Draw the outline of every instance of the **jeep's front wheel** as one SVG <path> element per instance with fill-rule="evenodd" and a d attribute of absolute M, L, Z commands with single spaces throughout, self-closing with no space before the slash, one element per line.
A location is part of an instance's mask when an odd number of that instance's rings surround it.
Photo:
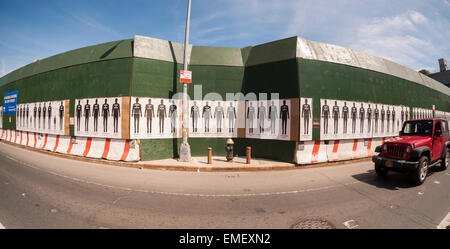
<path fill-rule="evenodd" d="M 378 176 L 382 177 L 386 177 L 388 173 L 388 169 L 385 168 L 382 164 L 376 163 L 375 164 L 375 172 L 376 172 Z"/>
<path fill-rule="evenodd" d="M 421 185 L 425 180 L 427 176 L 428 172 L 429 164 L 428 158 L 426 156 L 422 156 L 419 161 L 419 164 L 417 169 L 412 174 L 412 178 L 413 182 L 417 185 Z"/>
<path fill-rule="evenodd" d="M 445 152 L 444 157 L 441 163 L 440 169 L 442 170 L 446 170 L 448 167 L 450 159 L 450 149 L 448 148 L 446 148 L 444 154 Z"/>

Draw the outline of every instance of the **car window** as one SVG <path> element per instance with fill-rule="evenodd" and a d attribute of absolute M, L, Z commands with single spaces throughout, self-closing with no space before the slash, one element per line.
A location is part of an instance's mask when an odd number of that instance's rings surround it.
<path fill-rule="evenodd" d="M 403 128 L 402 133 L 405 135 L 413 135 L 426 136 L 430 136 L 432 135 L 433 125 L 433 121 L 431 120 L 420 120 L 418 121 L 412 121 L 406 122 Z"/>
<path fill-rule="evenodd" d="M 442 128 L 443 134 L 449 135 L 447 134 L 449 134 L 448 125 L 447 121 L 443 120 L 445 121 L 442 121 Z"/>
<path fill-rule="evenodd" d="M 441 122 L 437 121 L 435 124 L 435 133 L 439 133 L 438 132 L 442 135 Z"/>

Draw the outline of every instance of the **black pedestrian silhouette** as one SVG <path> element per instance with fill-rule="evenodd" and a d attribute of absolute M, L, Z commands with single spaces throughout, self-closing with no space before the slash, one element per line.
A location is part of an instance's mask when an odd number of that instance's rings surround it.
<path fill-rule="evenodd" d="M 138 98 L 136 98 L 136 102 L 133 104 L 132 109 L 132 115 L 134 119 L 134 132 L 135 134 L 139 133 L 139 125 L 140 117 L 142 117 L 142 114 L 141 105 Z"/>
<path fill-rule="evenodd" d="M 59 108 L 59 117 L 60 123 L 59 121 L 60 125 L 60 130 L 64 129 L 63 128 L 64 111 L 64 107 L 65 108 L 63 104 L 63 102 L 61 102 L 61 104 Z"/>
<path fill-rule="evenodd" d="M 103 105 L 102 106 L 103 127 L 103 132 L 106 133 L 108 132 L 108 118 L 110 115 L 110 110 L 108 102 L 107 104 L 107 99 L 105 99 L 105 101 Z"/>
<path fill-rule="evenodd" d="M 120 103 L 119 105 L 118 100 L 116 97 L 115 102 L 112 107 L 112 113 L 114 124 L 114 133 L 118 133 L 118 127 L 120 114 Z"/>
<path fill-rule="evenodd" d="M 94 118 L 94 132 L 97 132 L 98 130 L 98 118 L 100 114 L 100 107 L 98 103 L 98 98 L 97 100 L 96 98 L 95 103 L 93 106 L 92 114 Z"/>
<path fill-rule="evenodd" d="M 82 112 L 82 106 L 80 102 L 80 101 L 79 99 L 78 104 L 76 107 L 76 111 L 77 125 L 77 131 L 80 131 L 80 123 Z"/>
<path fill-rule="evenodd" d="M 330 117 L 330 109 L 328 105 L 326 100 L 324 100 L 324 105 L 322 107 L 322 116 L 324 123 L 324 134 L 328 134 L 328 120 Z"/>
<path fill-rule="evenodd" d="M 309 121 L 311 117 L 312 119 L 311 107 L 308 103 L 308 99 L 305 99 L 305 104 L 302 105 L 302 115 L 304 126 L 304 134 L 307 135 L 309 134 Z"/>
<path fill-rule="evenodd" d="M 282 119 L 282 135 L 286 135 L 287 133 L 287 120 L 290 119 L 289 114 L 289 108 L 287 104 L 286 106 L 286 102 L 287 101 L 283 100 L 283 104 L 280 108 L 280 119 Z"/>
<path fill-rule="evenodd" d="M 154 107 L 152 103 L 151 105 L 151 99 L 149 99 L 148 102 L 148 104 L 146 104 L 144 116 L 147 118 L 147 133 L 152 133 L 152 120 L 154 116 Z"/>

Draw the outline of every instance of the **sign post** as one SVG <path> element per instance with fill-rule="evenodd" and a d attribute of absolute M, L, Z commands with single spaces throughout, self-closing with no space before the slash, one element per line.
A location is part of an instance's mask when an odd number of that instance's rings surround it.
<path fill-rule="evenodd" d="M 190 71 L 188 71 L 187 51 L 189 39 L 189 28 L 190 16 L 191 0 L 188 0 L 187 16 L 186 25 L 185 35 L 184 52 L 184 70 L 180 72 L 180 78 L 183 85 L 183 100 L 182 105 L 183 103 L 182 122 L 182 136 L 183 140 L 180 147 L 180 151 L 179 155 L 180 157 L 179 161 L 184 162 L 191 162 L 191 152 L 190 147 L 187 140 L 188 114 L 187 86 L 187 82 L 191 82 L 192 75 Z"/>

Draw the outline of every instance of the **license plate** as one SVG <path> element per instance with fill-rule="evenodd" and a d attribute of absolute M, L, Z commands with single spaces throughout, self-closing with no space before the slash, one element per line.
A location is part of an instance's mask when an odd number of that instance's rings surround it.
<path fill-rule="evenodd" d="M 386 161 L 385 164 L 386 167 L 393 167 L 393 162 L 391 161 Z"/>

